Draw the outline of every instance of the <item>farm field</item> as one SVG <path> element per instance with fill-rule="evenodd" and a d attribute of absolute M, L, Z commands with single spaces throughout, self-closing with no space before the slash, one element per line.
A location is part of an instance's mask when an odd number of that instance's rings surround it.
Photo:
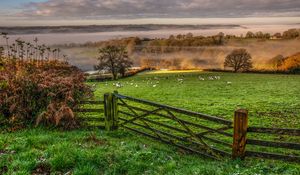
<path fill-rule="evenodd" d="M 140 74 L 136 76 L 116 81 L 112 81 L 99 83 L 91 83 L 95 91 L 95 99 L 103 99 L 103 93 L 117 90 L 120 94 L 148 100 L 177 107 L 203 113 L 226 118 L 232 121 L 234 112 L 237 108 L 244 108 L 249 110 L 249 119 L 250 125 L 269 127 L 274 127 L 297 128 L 300 126 L 300 95 L 299 91 L 300 83 L 300 75 L 250 74 L 240 74 L 212 72 L 190 71 L 154 71 Z M 123 87 L 116 87 L 121 85 Z"/>
<path fill-rule="evenodd" d="M 207 159 L 196 155 L 192 155 L 174 147 L 162 144 L 128 131 L 121 130 L 110 132 L 95 130 L 90 131 L 82 129 L 66 132 L 36 128 L 12 133 L 0 132 L 0 174 L 37 174 L 41 172 L 55 174 L 185 174 L 276 174 L 300 174 L 300 164 L 286 162 L 255 159 L 249 159 L 245 161 L 233 160 L 216 161 Z M 95 83 L 90 83 L 95 91 L 95 99 L 103 99 L 103 93 L 116 90 L 121 94 L 149 100 L 194 111 L 225 118 L 229 120 L 233 119 L 234 110 L 238 108 L 245 108 L 249 110 L 249 126 L 300 128 L 300 96 L 299 92 L 300 82 L 300 75 L 242 74 L 193 71 L 156 71 L 147 72 L 123 80 Z"/>

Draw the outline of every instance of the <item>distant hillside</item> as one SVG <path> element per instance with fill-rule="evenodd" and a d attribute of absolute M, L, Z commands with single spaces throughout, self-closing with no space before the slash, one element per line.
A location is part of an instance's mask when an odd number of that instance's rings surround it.
<path fill-rule="evenodd" d="M 202 30 L 207 29 L 230 28 L 243 28 L 242 26 L 238 25 L 164 25 L 152 24 L 149 24 L 145 25 L 100 25 L 78 26 L 42 26 L 10 27 L 0 27 L 0 33 L 5 32 L 3 33 L 7 33 L 11 35 L 26 34 L 37 34 L 60 33 L 87 33 L 104 32 L 129 31 L 143 31 L 164 30 L 162 29 L 171 30 L 183 30 L 181 29 L 188 30 Z"/>

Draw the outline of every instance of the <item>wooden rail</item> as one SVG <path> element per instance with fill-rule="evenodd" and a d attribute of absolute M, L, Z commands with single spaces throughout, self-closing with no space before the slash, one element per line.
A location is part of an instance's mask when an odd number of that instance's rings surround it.
<path fill-rule="evenodd" d="M 156 107 L 160 107 L 177 112 L 183 114 L 190 116 L 197 117 L 203 119 L 204 119 L 215 122 L 227 125 L 231 125 L 233 124 L 231 121 L 217 117 L 204 114 L 191 111 L 174 107 L 157 103 L 148 101 L 146 100 L 135 98 L 118 94 L 116 94 L 117 97 L 121 99 L 125 99 L 137 102 L 144 104 L 145 104 Z"/>
<path fill-rule="evenodd" d="M 82 101 L 79 103 L 83 105 L 84 104 L 104 104 L 104 101 Z"/>
<path fill-rule="evenodd" d="M 126 124 L 130 124 L 144 128 L 150 128 L 134 121 L 139 120 L 158 126 L 148 130 L 152 132 L 156 130 L 156 134 L 165 135 L 175 139 L 183 141 L 183 140 L 190 139 L 189 137 L 179 137 L 171 133 L 178 132 L 187 135 L 191 133 L 185 129 L 174 126 L 167 123 L 163 123 L 156 120 L 147 118 L 148 115 L 153 115 L 167 119 L 172 120 L 172 116 L 159 112 L 166 110 L 186 115 L 188 117 L 194 117 L 200 119 L 225 125 L 224 127 L 216 128 L 209 127 L 199 123 L 184 119 L 177 119 L 175 120 L 187 126 L 204 129 L 206 131 L 199 133 L 193 133 L 197 136 L 205 140 L 208 140 L 214 143 L 222 145 L 232 149 L 232 153 L 230 154 L 233 158 L 238 158 L 243 159 L 247 157 L 254 157 L 271 159 L 293 161 L 299 161 L 300 157 L 296 155 L 287 155 L 268 152 L 251 151 L 247 149 L 246 145 L 252 145 L 266 147 L 278 148 L 297 151 L 300 150 L 300 143 L 269 141 L 260 139 L 257 135 L 255 139 L 247 138 L 247 133 L 256 133 L 272 135 L 277 135 L 300 136 L 300 129 L 280 128 L 269 128 L 248 126 L 248 114 L 247 110 L 239 110 L 235 111 L 234 122 L 221 118 L 187 110 L 174 107 L 136 98 L 118 94 L 115 95 L 121 100 L 119 101 L 125 100 L 148 106 L 156 107 L 157 109 L 152 110 L 146 109 L 128 104 L 118 103 L 119 106 L 125 108 L 130 108 L 130 111 L 134 110 L 144 113 L 138 116 L 132 112 L 118 111 L 121 115 L 133 117 L 132 119 L 128 120 L 120 118 L 124 123 L 123 127 L 134 129 Z M 219 134 L 224 136 L 233 138 L 233 143 L 231 144 L 225 142 L 205 135 L 212 133 Z M 171 132 L 164 132 L 158 129 L 158 127 L 163 127 L 171 130 Z M 224 131 L 233 128 L 233 134 Z M 222 150 L 216 151 L 213 147 L 212 150 L 219 154 L 222 153 Z M 220 155 L 230 155 L 226 153 Z"/>
<path fill-rule="evenodd" d="M 261 133 L 270 134 L 284 135 L 295 136 L 300 136 L 300 129 L 294 129 L 278 128 L 272 128 L 256 127 L 248 127 L 247 132 Z"/>
<path fill-rule="evenodd" d="M 104 101 L 83 101 L 79 104 L 86 105 L 96 105 L 102 107 L 97 109 L 85 108 L 76 109 L 76 112 L 89 113 L 104 113 L 104 118 L 92 117 L 83 118 L 82 120 L 105 122 L 105 130 L 115 130 L 121 127 L 149 137 L 167 144 L 173 145 L 182 149 L 210 158 L 220 160 L 224 156 L 243 159 L 250 157 L 300 162 L 300 153 L 296 152 L 300 150 L 300 143 L 286 142 L 280 142 L 277 140 L 267 140 L 260 134 L 271 135 L 284 135 L 294 137 L 300 136 L 300 129 L 282 128 L 272 128 L 248 126 L 248 111 L 243 109 L 236 110 L 234 114 L 234 122 L 222 118 L 188 110 L 127 96 L 115 93 L 108 93 L 104 95 Z M 257 147 L 264 147 L 264 152 L 257 151 Z M 250 150 L 251 146 L 255 146 L 256 151 Z M 273 153 L 279 149 L 282 153 Z M 269 151 L 265 148 L 276 148 Z M 133 105 L 129 103 L 132 102 L 140 105 Z M 251 133 L 256 134 L 254 139 Z M 203 121 L 206 123 L 211 123 L 211 125 L 204 124 Z M 230 148 L 231 153 L 227 152 Z M 233 141 L 228 143 L 229 139 Z"/>

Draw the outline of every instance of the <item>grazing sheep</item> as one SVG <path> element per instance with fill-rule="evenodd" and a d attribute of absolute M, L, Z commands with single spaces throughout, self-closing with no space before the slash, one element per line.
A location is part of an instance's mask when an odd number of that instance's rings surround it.
<path fill-rule="evenodd" d="M 118 88 L 120 88 L 124 86 L 119 82 L 117 82 L 115 86 Z"/>
<path fill-rule="evenodd" d="M 220 80 L 221 79 L 220 76 L 216 76 L 214 77 L 216 80 Z"/>
<path fill-rule="evenodd" d="M 208 76 L 209 80 L 214 80 L 214 78 L 210 76 L 209 77 Z"/>
<path fill-rule="evenodd" d="M 227 84 L 230 85 L 233 83 L 228 81 Z"/>
<path fill-rule="evenodd" d="M 199 76 L 198 78 L 199 80 L 204 81 L 205 79 L 203 77 Z"/>

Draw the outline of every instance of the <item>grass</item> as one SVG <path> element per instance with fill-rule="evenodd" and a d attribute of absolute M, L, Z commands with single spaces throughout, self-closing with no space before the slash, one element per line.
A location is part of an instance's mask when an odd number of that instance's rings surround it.
<path fill-rule="evenodd" d="M 1 140 L 0 145 L 1 150 L 0 157 L 0 173 L 6 166 L 8 170 L 5 174 L 30 174 L 34 172 L 53 172 L 50 174 L 64 174 L 69 172 L 76 175 L 87 174 L 166 174 L 205 174 L 209 175 L 218 174 L 298 174 L 300 173 L 299 165 L 284 162 L 262 161 L 264 160 L 232 161 L 230 160 L 221 162 L 204 159 L 195 155 L 190 155 L 181 150 L 158 143 L 152 141 L 125 131 L 106 132 L 97 130 L 91 131 L 80 130 L 67 132 L 62 132 L 55 130 L 51 131 L 37 128 L 13 133 L 4 133 L 0 135 Z"/>
<path fill-rule="evenodd" d="M 299 116 L 300 110 L 300 95 L 299 91 L 300 83 L 300 75 L 285 75 L 263 74 L 244 74 L 224 73 L 193 71 L 181 72 L 171 71 L 169 72 L 159 71 L 155 73 L 150 72 L 117 81 L 112 81 L 101 83 L 90 83 L 95 85 L 95 89 L 96 99 L 103 99 L 103 92 L 112 92 L 116 89 L 121 94 L 149 100 L 182 108 L 213 115 L 232 120 L 234 112 L 237 108 L 245 108 L 249 110 L 250 125 L 270 127 L 281 127 L 298 128 L 300 124 Z M 220 76 L 220 80 L 208 80 L 214 76 Z M 113 84 L 120 82 L 124 87 L 118 88 Z M 200 77 L 204 78 L 204 81 L 198 79 Z M 183 81 L 179 81 L 181 78 Z"/>
<path fill-rule="evenodd" d="M 188 154 L 182 150 L 162 144 L 127 131 L 121 130 L 110 132 L 96 130 L 88 131 L 83 129 L 66 132 L 36 128 L 10 133 L 4 132 L 0 133 L 0 174 L 29 174 L 41 172 L 51 172 L 51 174 L 63 174 L 67 173 L 78 174 L 210 174 L 296 174 L 300 174 L 300 165 L 288 162 L 254 159 L 248 159 L 244 161 L 226 159 L 222 161 L 214 161 L 195 155 Z M 96 99 L 103 99 L 103 93 L 117 90 L 122 94 L 209 114 L 232 120 L 234 109 L 242 107 L 250 110 L 250 125 L 272 127 L 278 127 L 299 128 L 299 117 L 300 97 L 298 88 L 300 84 L 300 75 L 241 74 L 199 72 L 189 71 L 187 72 L 150 72 L 117 81 L 101 82 L 94 85 Z M 113 85 L 119 81 L 124 87 L 118 89 Z M 213 76 L 220 76 L 220 80 L 208 80 Z M 204 78 L 203 82 L 199 77 Z M 295 140 L 300 142 L 299 138 Z"/>

